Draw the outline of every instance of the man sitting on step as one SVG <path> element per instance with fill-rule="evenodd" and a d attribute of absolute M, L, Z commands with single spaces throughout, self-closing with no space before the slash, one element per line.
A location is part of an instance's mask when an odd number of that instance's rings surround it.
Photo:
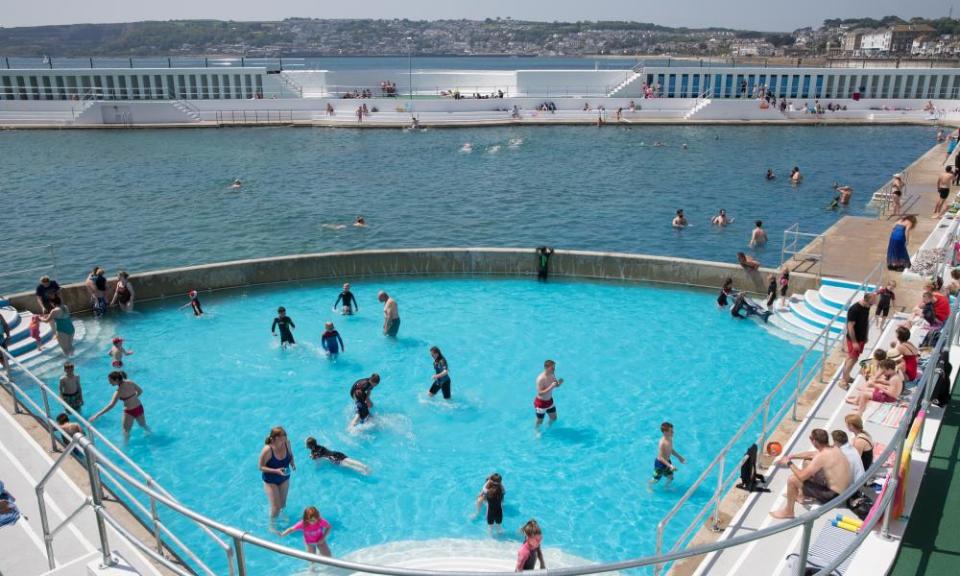
<path fill-rule="evenodd" d="M 821 429 L 815 429 L 811 431 L 810 440 L 816 450 L 800 453 L 790 454 L 778 460 L 777 464 L 789 468 L 791 474 L 787 482 L 786 502 L 783 508 L 769 512 L 774 518 L 785 519 L 795 518 L 794 510 L 795 504 L 801 493 L 821 504 L 828 502 L 836 497 L 850 486 L 852 479 L 850 465 L 845 456 L 837 446 L 830 447 L 828 431 Z M 797 459 L 805 461 L 803 467 L 797 467 L 792 461 Z"/>

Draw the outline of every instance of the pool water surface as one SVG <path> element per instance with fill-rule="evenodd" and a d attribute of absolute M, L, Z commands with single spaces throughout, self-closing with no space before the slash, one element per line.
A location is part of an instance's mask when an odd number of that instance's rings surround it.
<path fill-rule="evenodd" d="M 518 540 L 517 530 L 528 518 L 537 518 L 545 531 L 545 544 L 594 561 L 612 561 L 654 552 L 655 526 L 797 357 L 801 348 L 772 336 L 754 321 L 738 321 L 716 307 L 713 293 L 647 284 L 478 278 L 382 279 L 354 281 L 361 312 L 349 318 L 330 311 L 340 287 L 338 283 L 302 283 L 201 295 L 207 315 L 196 319 L 179 298 L 140 306 L 135 313 L 102 319 L 98 347 L 76 362 L 84 387 L 87 417 L 110 400 L 108 338 L 120 334 L 133 352 L 124 369 L 145 390 L 142 399 L 153 435 L 135 428 L 126 451 L 184 503 L 211 517 L 273 540 L 257 459 L 271 426 L 284 425 L 292 442 L 297 468 L 292 474 L 288 506 L 277 527 L 293 524 L 305 506 L 315 505 L 334 527 L 329 543 L 335 556 L 391 541 L 445 538 L 487 538 L 484 519 L 470 520 L 476 494 L 490 472 L 503 474 L 506 491 L 503 537 Z M 559 421 L 540 435 L 534 432 L 534 382 L 546 358 L 554 359 L 564 384 L 555 392 Z M 676 425 L 676 449 L 688 459 L 679 469 L 673 489 L 647 490 L 663 420 Z M 348 391 L 353 381 L 376 371 L 383 377 L 374 394 L 373 422 L 357 430 L 347 430 L 353 413 Z M 303 444 L 307 435 L 372 467 L 370 477 L 310 460 Z M 428 347 L 439 345 L 449 362 L 454 397 L 449 401 L 426 396 L 433 370 Z M 378 289 L 386 289 L 399 303 L 402 325 L 397 340 L 382 337 Z M 247 546 L 252 574 L 293 573 L 303 568 L 303 562 L 274 558 Z M 285 351 L 270 333 L 271 321 L 282 304 L 296 323 L 297 346 Z M 187 536 L 212 566 L 222 566 L 222 552 L 169 512 L 161 516 Z M 333 319 L 345 342 L 345 351 L 336 361 L 324 357 L 318 344 L 324 321 Z M 670 543 L 711 494 L 705 486 L 671 525 Z M 121 409 L 117 408 L 98 420 L 98 427 L 119 443 Z M 283 540 L 289 546 L 303 546 L 297 533 Z"/>

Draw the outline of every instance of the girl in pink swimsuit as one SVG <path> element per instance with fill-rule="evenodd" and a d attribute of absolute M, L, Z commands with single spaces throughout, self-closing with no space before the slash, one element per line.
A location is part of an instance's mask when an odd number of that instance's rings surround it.
<path fill-rule="evenodd" d="M 284 531 L 280 536 L 286 536 L 295 531 L 302 531 L 304 538 L 306 550 L 311 553 L 325 556 L 330 557 L 331 553 L 326 541 L 331 529 L 330 523 L 321 517 L 317 508 L 309 505 L 304 511 L 302 519 L 292 526 Z"/>

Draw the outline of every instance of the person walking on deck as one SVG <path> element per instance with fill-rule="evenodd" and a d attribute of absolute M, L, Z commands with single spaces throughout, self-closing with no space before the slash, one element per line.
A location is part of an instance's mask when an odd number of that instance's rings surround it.
<path fill-rule="evenodd" d="M 937 190 L 939 198 L 934 209 L 933 218 L 937 219 L 942 218 L 947 206 L 947 201 L 950 191 L 950 187 L 954 179 L 954 168 L 948 165 L 944 167 L 944 172 L 938 177 L 937 184 Z"/>

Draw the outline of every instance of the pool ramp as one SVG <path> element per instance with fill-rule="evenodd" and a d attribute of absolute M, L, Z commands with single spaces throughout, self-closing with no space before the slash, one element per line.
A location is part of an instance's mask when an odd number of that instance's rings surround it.
<path fill-rule="evenodd" d="M 160 572 L 108 525 L 108 535 L 114 567 L 102 567 L 102 555 L 97 546 L 97 529 L 93 509 L 88 505 L 62 530 L 54 536 L 53 547 L 57 568 L 50 570 L 46 554 L 38 502 L 35 488 L 39 480 L 54 465 L 51 455 L 27 433 L 4 407 L 0 412 L 0 477 L 7 491 L 15 497 L 21 516 L 16 523 L 0 527 L 0 574 L 14 576 L 129 576 L 136 574 L 147 576 L 160 576 Z M 45 490 L 48 515 L 52 527 L 58 525 L 89 497 L 62 469 L 54 473 Z"/>
<path fill-rule="evenodd" d="M 54 370 L 60 372 L 65 356 L 60 353 L 54 330 L 49 323 L 40 322 L 40 343 L 30 336 L 29 326 L 34 315 L 32 312 L 22 312 L 13 307 L 8 300 L 0 298 L 0 313 L 10 328 L 10 335 L 7 345 L 8 352 L 33 373 L 42 377 Z M 100 327 L 100 323 L 86 321 L 73 317 L 75 331 L 74 338 L 75 356 L 82 354 L 97 344 Z M 38 348 L 41 342 L 43 349 Z"/>
<path fill-rule="evenodd" d="M 862 294 L 860 284 L 838 279 L 824 278 L 818 290 L 808 290 L 804 293 L 792 295 L 788 300 L 786 307 L 780 307 L 778 303 L 774 304 L 776 312 L 769 320 L 769 324 L 792 337 L 806 343 L 813 341 L 837 313 L 846 310 L 848 301 L 856 302 Z M 830 328 L 831 336 L 838 336 L 843 333 L 846 318 L 842 313 Z M 867 290 L 871 292 L 877 288 L 869 284 Z"/>

